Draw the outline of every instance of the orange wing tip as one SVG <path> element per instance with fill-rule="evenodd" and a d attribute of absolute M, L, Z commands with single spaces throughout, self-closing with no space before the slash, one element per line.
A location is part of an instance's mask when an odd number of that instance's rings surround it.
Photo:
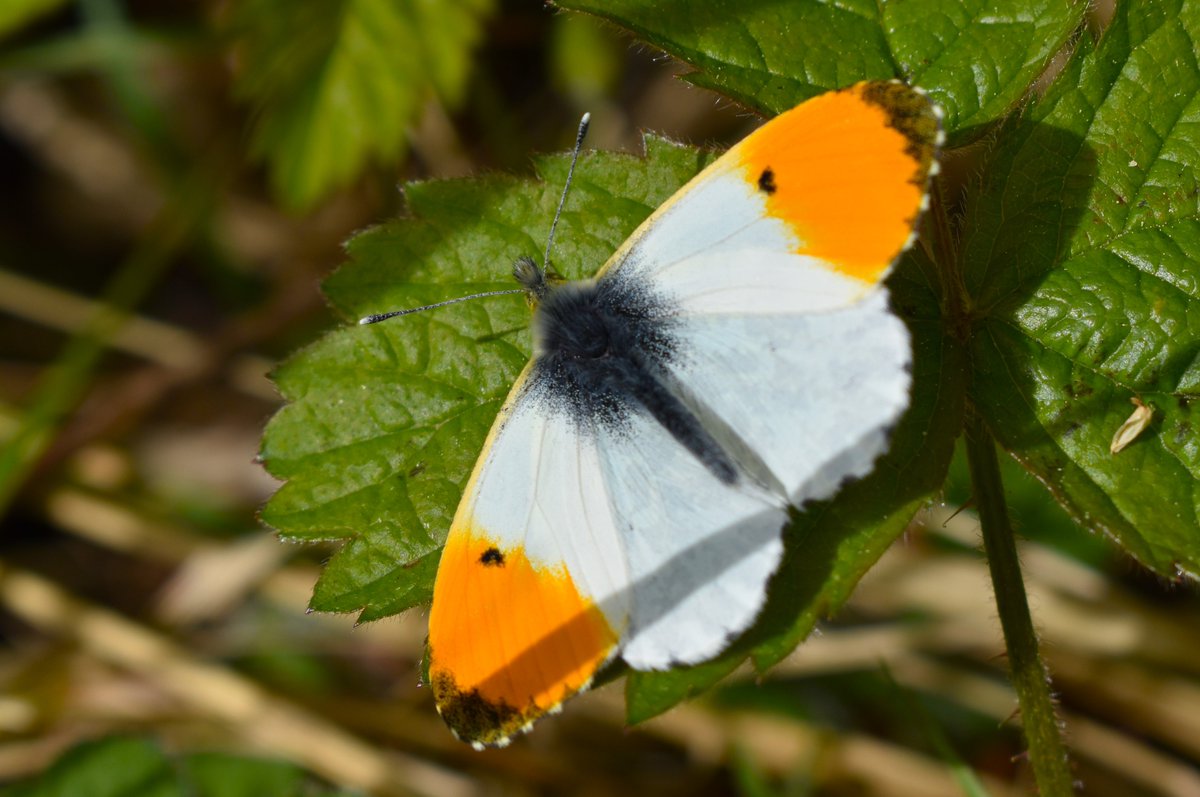
<path fill-rule="evenodd" d="M 443 553 L 434 593 L 429 636 L 430 679 L 439 713 L 458 738 L 478 746 L 500 746 L 590 684 L 594 673 L 613 655 L 618 639 L 600 607 L 579 589 L 562 564 L 551 567 L 529 560 L 521 546 L 504 547 L 472 522 L 454 526 Z"/>
<path fill-rule="evenodd" d="M 736 147 L 748 181 L 764 193 L 766 213 L 786 223 L 798 241 L 794 252 L 824 261 L 830 269 L 872 285 L 880 281 L 906 246 L 926 201 L 928 180 L 936 170 L 938 150 L 943 139 L 940 108 L 924 92 L 897 81 L 859 83 L 842 90 L 817 96 L 770 121 Z"/>
<path fill-rule="evenodd" d="M 540 718 L 560 714 L 565 700 L 590 688 L 593 679 L 589 678 L 575 691 L 565 696 L 562 701 L 543 707 L 531 702 L 525 710 L 519 710 L 502 700 L 492 701 L 481 695 L 477 688 L 463 693 L 450 673 L 440 673 L 431 677 L 437 710 L 456 739 L 467 743 L 477 750 L 507 747 L 516 735 L 528 733 Z"/>
<path fill-rule="evenodd" d="M 924 89 L 910 87 L 897 80 L 882 82 L 861 82 L 846 90 L 858 93 L 864 100 L 882 109 L 887 116 L 888 125 L 903 135 L 907 142 L 907 153 L 917 167 L 913 179 L 923 190 L 936 159 L 937 150 L 944 141 L 944 131 L 942 127 L 943 111 L 929 96 Z"/>
<path fill-rule="evenodd" d="M 489 700 L 476 689 L 465 691 L 461 690 L 452 674 L 443 672 L 431 676 L 431 683 L 438 711 L 455 738 L 468 743 L 477 750 L 493 747 L 501 748 L 507 746 L 516 734 L 528 731 L 545 710 L 532 703 L 523 711 L 502 700 Z"/>

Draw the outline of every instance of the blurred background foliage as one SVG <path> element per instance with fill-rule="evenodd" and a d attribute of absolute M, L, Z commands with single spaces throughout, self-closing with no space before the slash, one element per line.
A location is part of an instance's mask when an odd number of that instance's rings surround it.
<path fill-rule="evenodd" d="M 531 154 L 568 146 L 581 111 L 593 111 L 591 147 L 636 150 L 647 127 L 690 142 L 726 145 L 752 129 L 757 119 L 727 101 L 675 79 L 679 66 L 591 19 L 512 0 L 324 0 L 305 4 L 274 0 L 2 0 L 0 9 L 0 509 L 0 795 L 547 794 L 938 795 L 1027 793 L 1029 780 L 964 469 L 957 465 L 943 505 L 929 508 L 864 580 L 843 612 L 760 683 L 746 675 L 647 724 L 625 730 L 619 691 L 613 685 L 586 696 L 508 749 L 477 753 L 448 736 L 418 680 L 426 620 L 420 611 L 355 628 L 350 618 L 304 612 L 326 548 L 283 546 L 256 524 L 255 511 L 277 485 L 253 462 L 263 424 L 279 403 L 265 375 L 274 362 L 334 324 L 316 286 L 341 260 L 340 244 L 353 232 L 402 211 L 401 182 L 501 170 L 529 175 Z M 1078 772 L 1090 795 L 1200 795 L 1200 605 L 1193 587 L 1164 583 L 1071 523 L 1033 480 L 1012 465 L 1005 472 L 1031 598 Z"/>

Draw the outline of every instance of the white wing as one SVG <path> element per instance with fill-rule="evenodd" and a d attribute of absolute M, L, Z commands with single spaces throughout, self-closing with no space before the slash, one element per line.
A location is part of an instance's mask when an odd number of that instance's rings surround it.
<path fill-rule="evenodd" d="M 621 536 L 601 479 L 602 471 L 595 437 L 585 433 L 566 415 L 552 412 L 532 394 L 518 397 L 500 429 L 469 495 L 464 497 L 463 508 L 502 545 L 521 547 L 530 561 L 545 567 L 564 567 L 572 576 L 581 594 L 601 606 L 615 629 L 620 629 L 628 609 L 620 602 L 629 578 L 621 548 Z"/>
<path fill-rule="evenodd" d="M 695 663 L 715 656 L 738 634 L 753 622 L 765 599 L 765 585 L 782 555 L 781 531 L 787 519 L 784 503 L 758 490 L 724 484 L 645 412 L 634 412 L 620 431 L 600 431 L 598 439 L 606 490 L 621 529 L 630 578 L 630 619 L 620 655 L 635 669 L 665 669 L 677 663 Z"/>
<path fill-rule="evenodd" d="M 836 271 L 820 258 L 797 253 L 798 239 L 786 222 L 767 213 L 766 197 L 748 182 L 731 150 L 641 225 L 601 273 L 626 279 L 653 283 L 657 289 L 697 311 L 724 312 L 752 306 L 759 312 L 814 312 L 854 302 L 875 286 Z"/>
<path fill-rule="evenodd" d="M 529 381 L 522 377 L 498 417 L 456 513 L 439 566 L 429 624 L 430 681 L 440 713 L 457 736 L 478 746 L 500 745 L 589 684 L 595 671 L 613 656 L 628 624 L 629 574 L 614 513 L 604 491 L 600 455 L 594 438 L 582 433 L 572 419 L 551 411 L 525 388 Z"/>
<path fill-rule="evenodd" d="M 886 448 L 890 429 L 909 404 L 911 346 L 906 326 L 888 309 L 887 291 L 878 287 L 857 303 L 838 310 L 812 314 L 691 314 L 685 306 L 673 330 L 683 344 L 669 367 L 677 380 L 726 426 L 735 439 L 721 441 L 754 451 L 794 505 L 830 497 L 846 479 L 865 476 Z"/>
<path fill-rule="evenodd" d="M 743 476 L 733 486 L 722 482 L 645 412 L 632 413 L 628 430 L 598 432 L 598 446 L 605 487 L 622 539 L 630 579 L 629 622 L 620 655 L 635 669 L 662 669 L 712 658 L 753 622 L 765 600 L 766 586 L 781 557 L 787 505 L 831 497 L 846 479 L 864 476 L 886 448 L 890 427 L 908 405 L 910 348 L 906 327 L 888 311 L 886 293 L 880 288 L 850 307 L 826 313 L 767 316 L 698 315 L 679 318 L 672 330 L 680 345 L 669 367 L 676 389 L 710 434 L 739 461 Z M 755 478 L 758 467 L 766 471 L 765 478 Z"/>

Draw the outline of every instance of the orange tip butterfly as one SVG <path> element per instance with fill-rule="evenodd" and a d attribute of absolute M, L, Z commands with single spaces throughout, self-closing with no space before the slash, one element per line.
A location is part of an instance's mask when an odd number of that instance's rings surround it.
<path fill-rule="evenodd" d="M 763 125 L 694 178 L 648 218 L 590 280 L 554 284 L 530 258 L 519 259 L 514 273 L 534 301 L 534 352 L 494 423 L 453 520 L 436 578 L 428 639 L 429 675 L 438 710 L 455 735 L 477 747 L 500 746 L 588 686 L 598 669 L 618 656 L 635 670 L 661 670 L 711 659 L 754 622 L 764 603 L 767 582 L 780 563 L 789 507 L 831 497 L 844 481 L 866 475 L 887 447 L 890 430 L 909 404 L 911 345 L 906 326 L 891 312 L 883 280 L 913 238 L 942 139 L 940 111 L 922 91 L 894 82 L 866 82 L 814 97 Z M 363 318 L 368 324 L 399 313 Z"/>

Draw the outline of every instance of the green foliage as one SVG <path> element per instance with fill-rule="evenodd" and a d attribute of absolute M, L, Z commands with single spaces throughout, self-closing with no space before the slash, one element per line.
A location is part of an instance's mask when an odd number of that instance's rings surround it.
<path fill-rule="evenodd" d="M 1099 43 L 1079 29 L 1084 6 L 1056 0 L 744 3 L 686 0 L 652 6 L 627 0 L 602 4 L 569 0 L 561 6 L 596 13 L 697 68 L 687 79 L 771 114 L 816 93 L 861 79 L 898 76 L 916 80 L 944 105 L 951 144 L 988 135 L 988 153 L 961 219 L 935 204 L 927 248 L 914 248 L 890 281 L 895 305 L 913 332 L 916 358 L 912 407 L 895 432 L 892 448 L 871 476 L 796 517 L 786 539 L 787 554 L 759 623 L 719 659 L 696 667 L 629 675 L 627 693 L 630 719 L 651 717 L 724 676 L 748 656 L 762 669 L 777 661 L 844 602 L 860 577 L 940 487 L 969 406 L 1082 524 L 1110 535 L 1128 552 L 1163 575 L 1200 570 L 1199 449 L 1189 410 L 1200 389 L 1199 227 L 1197 212 L 1197 5 L 1125 3 Z M 262 453 L 271 472 L 288 481 L 262 515 L 288 539 L 347 539 L 319 582 L 312 606 L 377 618 L 428 601 L 439 549 L 470 469 L 504 395 L 529 355 L 528 310 L 518 296 L 452 306 L 377 327 L 337 329 L 280 368 L 275 380 L 290 404 L 270 423 Z M 540 252 L 567 167 L 563 156 L 538 163 L 539 181 L 500 178 L 415 184 L 407 188 L 410 216 L 354 237 L 347 264 L 325 284 L 331 303 L 346 319 L 512 285 L 507 270 L 516 256 Z M 647 214 L 708 162 L 711 155 L 651 138 L 644 158 L 595 152 L 583 157 L 559 234 L 558 269 L 571 279 L 591 274 Z M 1114 457 L 1107 446 L 1135 394 L 1154 405 L 1157 421 L 1129 449 Z M 1076 33 L 1081 38 L 1045 97 L 1006 119 L 1059 48 Z"/>
<path fill-rule="evenodd" d="M 951 142 L 1013 107 L 1078 25 L 1087 3 L 1056 0 L 904 0 L 882 3 L 872 0 L 820 0 L 725 2 L 686 0 L 649 4 L 635 0 L 556 0 L 558 6 L 603 17 L 633 32 L 636 36 L 696 67 L 687 77 L 692 83 L 719 91 L 767 115 L 779 114 L 811 96 L 861 80 L 899 77 L 928 89 L 945 111 Z"/>
<path fill-rule="evenodd" d="M 963 247 L 968 286 L 983 315 L 972 339 L 973 397 L 997 438 L 1043 481 L 1080 524 L 1113 537 L 1129 553 L 1165 577 L 1200 572 L 1200 444 L 1195 407 L 1200 395 L 1200 186 L 1197 170 L 1200 159 L 1200 72 L 1194 44 L 1200 36 L 1200 6 L 1182 1 L 1124 5 L 1098 44 L 1086 38 L 1048 95 L 1002 131 L 969 209 Z M 1134 395 L 1155 409 L 1155 421 L 1134 445 L 1114 456 L 1108 449 L 1113 434 L 1130 412 Z"/>
<path fill-rule="evenodd" d="M 460 101 L 468 72 L 470 52 L 480 36 L 482 20 L 491 6 L 490 0 L 456 0 L 440 4 L 402 0 L 332 0 L 314 3 L 295 3 L 284 0 L 251 0 L 236 5 L 233 27 L 241 62 L 238 92 L 258 109 L 253 136 L 254 153 L 268 161 L 273 187 L 284 202 L 298 209 L 310 206 L 331 189 L 343 185 L 358 175 L 370 159 L 385 164 L 396 162 L 404 149 L 408 128 L 415 123 L 426 101 L 435 96 L 450 106 Z"/>
<path fill-rule="evenodd" d="M 66 0 L 6 0 L 0 6 L 0 38 L 17 31 L 41 15 L 46 14 L 65 4 Z"/>
<path fill-rule="evenodd" d="M 178 757 L 166 755 L 155 743 L 145 739 L 116 737 L 79 745 L 66 753 L 35 780 L 0 788 L 0 797 L 335 797 L 350 794 L 323 787 L 298 767 L 283 762 L 212 753 L 197 753 Z"/>
<path fill-rule="evenodd" d="M 577 103 L 586 106 L 610 95 L 619 80 L 623 54 L 615 37 L 594 20 L 585 15 L 560 15 L 556 20 L 551 45 L 551 72 L 556 84 L 575 99 Z"/>

